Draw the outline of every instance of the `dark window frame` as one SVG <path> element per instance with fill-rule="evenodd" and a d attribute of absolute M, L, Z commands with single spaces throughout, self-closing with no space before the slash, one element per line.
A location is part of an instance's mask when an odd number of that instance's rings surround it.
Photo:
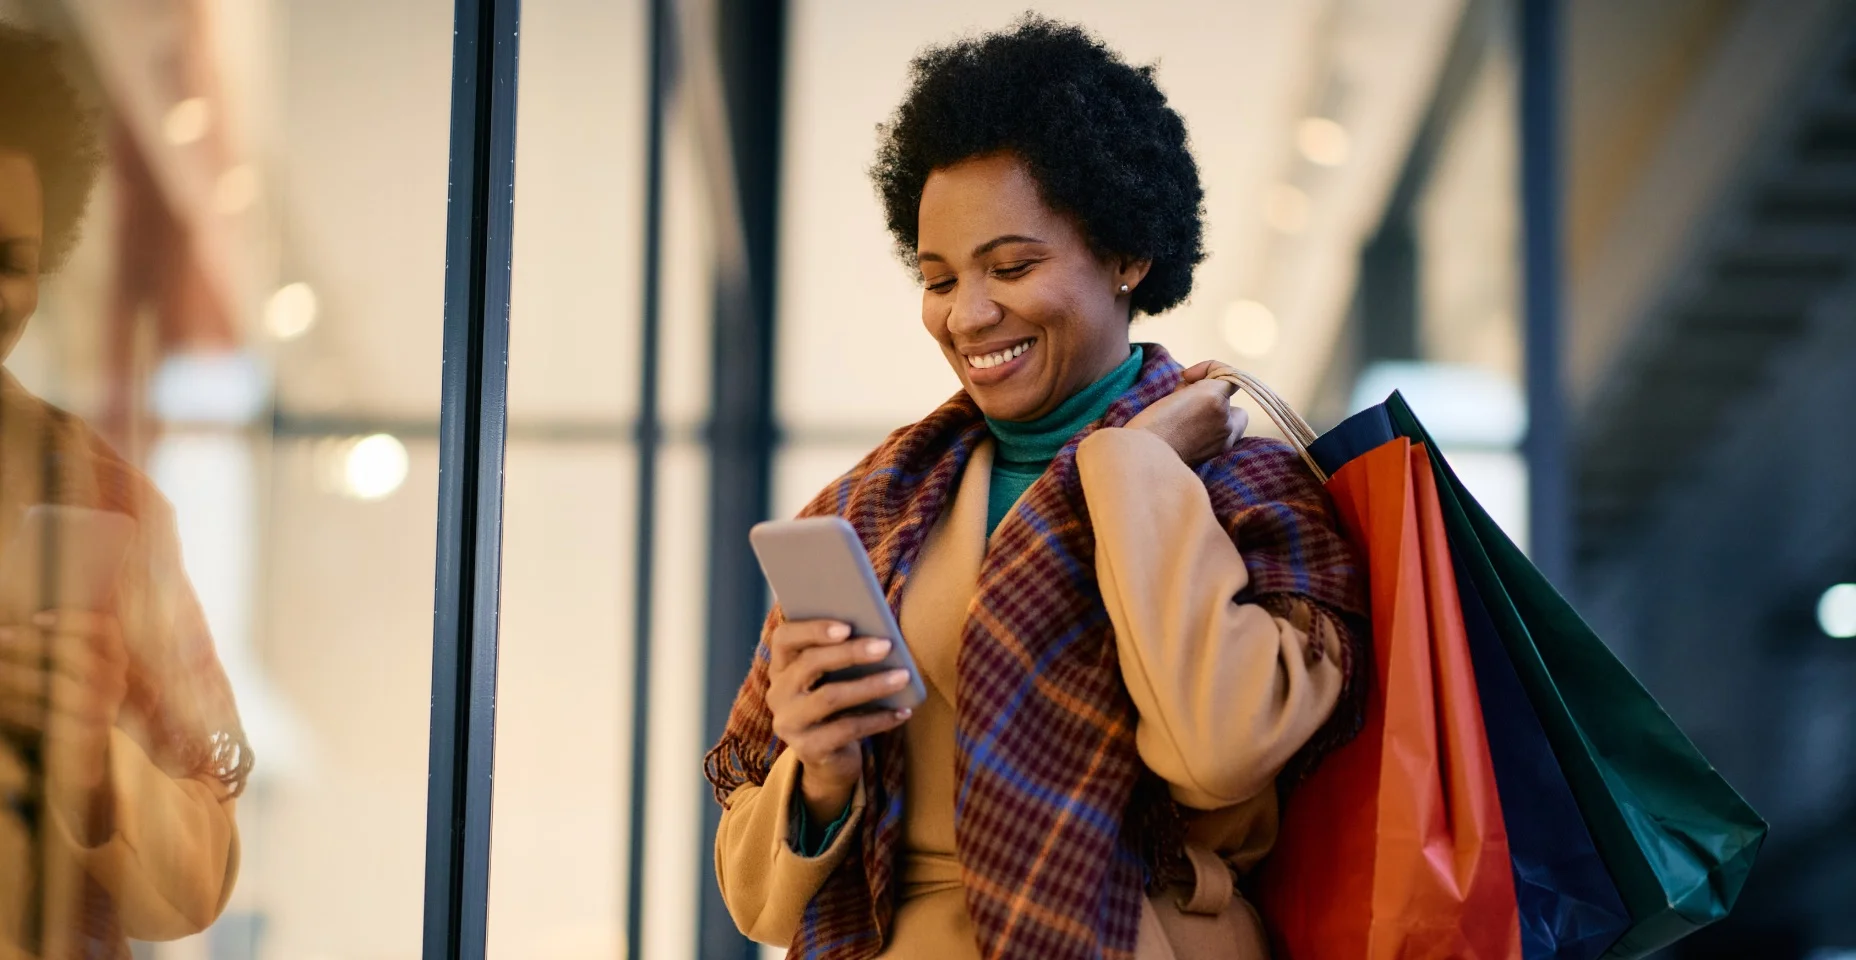
<path fill-rule="evenodd" d="M 505 443 L 520 0 L 456 0 L 450 135 L 436 561 L 423 948 L 424 960 L 482 960 L 486 950 Z"/>

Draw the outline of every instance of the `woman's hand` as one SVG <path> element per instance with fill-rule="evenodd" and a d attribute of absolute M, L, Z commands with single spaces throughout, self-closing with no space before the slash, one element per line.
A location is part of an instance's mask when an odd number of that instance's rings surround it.
<path fill-rule="evenodd" d="M 102 802 L 108 779 L 110 735 L 127 692 L 127 654 L 115 616 L 69 610 L 40 613 L 27 625 L 0 627 L 0 725 L 13 737 L 35 738 L 43 745 L 42 762 L 48 799 L 59 806 L 71 828 L 97 843 L 108 837 L 108 808 Z"/>
<path fill-rule="evenodd" d="M 861 741 L 866 737 L 893 729 L 908 719 L 909 710 L 841 714 L 896 692 L 907 683 L 908 671 L 897 669 L 853 680 L 819 683 L 824 674 L 844 668 L 879 662 L 889 653 L 889 639 L 859 638 L 851 641 L 849 626 L 827 621 L 783 622 L 770 636 L 770 685 L 765 699 L 773 717 L 773 732 L 797 755 L 802 766 L 801 789 L 809 814 L 825 823 L 835 819 L 849 802 L 862 770 Z"/>
<path fill-rule="evenodd" d="M 1128 428 L 1149 430 L 1164 439 L 1189 466 L 1195 467 L 1230 450 L 1243 435 L 1248 426 L 1248 412 L 1229 403 L 1237 388 L 1229 381 L 1208 379 L 1217 365 L 1217 361 L 1204 361 L 1184 371 L 1184 381 L 1174 393 L 1152 404 L 1127 423 Z"/>

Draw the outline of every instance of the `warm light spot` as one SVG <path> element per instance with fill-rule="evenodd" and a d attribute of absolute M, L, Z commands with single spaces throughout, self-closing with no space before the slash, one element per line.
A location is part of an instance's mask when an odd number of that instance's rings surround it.
<path fill-rule="evenodd" d="M 229 216 L 241 213 L 251 208 L 259 197 L 260 183 L 256 170 L 248 164 L 241 164 L 228 169 L 219 176 L 214 188 L 214 207 L 220 214 Z"/>
<path fill-rule="evenodd" d="M 1339 167 L 1347 161 L 1351 146 L 1349 134 L 1341 124 L 1329 118 L 1316 116 L 1304 118 L 1297 126 L 1296 141 L 1301 154 L 1311 162 L 1326 167 Z"/>
<path fill-rule="evenodd" d="M 375 434 L 356 441 L 347 452 L 344 474 L 344 485 L 347 493 L 361 500 L 379 500 L 393 493 L 402 485 L 408 473 L 408 457 L 406 449 L 396 437 L 388 434 Z"/>
<path fill-rule="evenodd" d="M 278 289 L 269 299 L 264 310 L 264 321 L 269 332 L 279 340 L 291 340 L 303 335 L 313 326 L 317 318 L 319 307 L 317 298 L 313 290 L 307 283 L 295 282 Z"/>
<path fill-rule="evenodd" d="M 1278 184 L 1271 188 L 1265 198 L 1264 211 L 1265 220 L 1273 228 L 1285 234 L 1298 234 L 1307 228 L 1310 212 L 1310 202 L 1306 193 L 1292 185 Z"/>
<path fill-rule="evenodd" d="M 1269 355 L 1278 344 L 1280 336 L 1279 322 L 1273 312 L 1262 303 L 1248 299 L 1235 301 L 1226 307 L 1222 321 L 1222 331 L 1226 340 L 1234 350 L 1245 357 L 1260 358 Z"/>
<path fill-rule="evenodd" d="M 163 134 L 169 143 L 176 146 L 185 146 L 196 142 L 204 137 L 211 124 L 212 117 L 210 103 L 203 97 L 193 97 L 175 103 L 168 111 L 163 120 Z"/>

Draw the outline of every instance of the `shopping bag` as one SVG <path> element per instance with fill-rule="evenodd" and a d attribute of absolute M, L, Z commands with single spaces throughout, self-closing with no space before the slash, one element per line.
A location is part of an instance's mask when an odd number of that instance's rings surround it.
<path fill-rule="evenodd" d="M 1342 465 L 1327 484 L 1347 532 L 1366 559 L 1371 595 L 1374 678 L 1363 727 L 1354 741 L 1333 754 L 1294 792 L 1284 812 L 1276 849 L 1262 867 L 1255 892 L 1278 956 L 1290 960 L 1520 960 L 1521 951 L 1510 857 L 1441 515 L 1433 497 L 1426 503 L 1414 473 L 1430 471 L 1427 453 L 1400 437 Z"/>
<path fill-rule="evenodd" d="M 1604 956 L 1618 958 L 1642 957 L 1729 913 L 1768 831 L 1766 824 L 1715 770 L 1632 675 L 1463 487 L 1402 398 L 1395 394 L 1383 405 L 1395 432 L 1429 449 L 1450 544 L 1493 623 L 1564 773 L 1598 851 L 1629 912 L 1631 924 Z"/>
<path fill-rule="evenodd" d="M 1525 960 L 1593 960 L 1603 954 L 1630 925 L 1630 917 L 1597 851 L 1567 781 L 1496 630 L 1495 624 L 1461 556 L 1453 551 L 1452 562 L 1511 854 L 1523 952 Z M 1333 470 L 1359 453 L 1389 442 L 1396 434 L 1383 404 L 1348 419 L 1309 445 L 1312 458 L 1324 469 Z M 1424 502 L 1440 502 L 1432 470 L 1414 471 Z"/>

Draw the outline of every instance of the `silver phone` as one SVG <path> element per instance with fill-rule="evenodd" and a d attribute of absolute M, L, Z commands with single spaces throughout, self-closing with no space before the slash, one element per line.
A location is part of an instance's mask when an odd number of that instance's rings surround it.
<path fill-rule="evenodd" d="M 862 544 L 852 526 L 842 518 L 836 516 L 762 522 L 750 530 L 750 542 L 787 621 L 828 620 L 850 625 L 853 637 L 873 637 L 891 640 L 890 653 L 881 661 L 825 674 L 821 682 L 849 680 L 897 668 L 908 670 L 909 683 L 895 693 L 865 705 L 862 710 L 897 710 L 917 707 L 926 697 L 925 687 Z"/>
<path fill-rule="evenodd" d="M 14 536 L 0 553 L 0 623 L 20 623 L 41 610 L 56 608 L 92 611 L 105 611 L 114 593 L 137 525 L 125 514 L 72 506 L 39 504 L 28 507 Z"/>

